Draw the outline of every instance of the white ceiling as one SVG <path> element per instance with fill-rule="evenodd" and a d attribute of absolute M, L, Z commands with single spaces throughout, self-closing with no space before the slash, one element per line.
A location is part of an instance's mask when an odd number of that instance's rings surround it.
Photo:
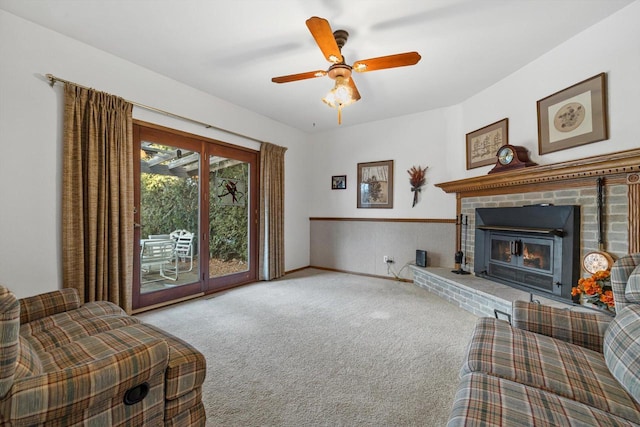
<path fill-rule="evenodd" d="M 336 112 L 320 100 L 334 85 L 328 77 L 281 84 L 271 83 L 271 77 L 324 69 L 329 66 L 305 25 L 306 18 L 317 16 L 327 18 L 333 30 L 346 29 L 351 35 L 342 53 L 350 65 L 357 60 L 410 51 L 418 51 L 423 59 L 414 66 L 356 74 L 354 78 L 363 99 L 344 109 L 342 127 L 457 104 L 502 79 L 573 36 L 634 1 L 628 0 L 194 0 L 0 0 L 0 8 L 240 106 L 307 132 L 338 128 Z"/>

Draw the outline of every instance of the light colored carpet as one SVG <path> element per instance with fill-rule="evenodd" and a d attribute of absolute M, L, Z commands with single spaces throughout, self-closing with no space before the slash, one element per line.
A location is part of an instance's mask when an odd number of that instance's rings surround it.
<path fill-rule="evenodd" d="M 138 315 L 142 320 L 156 325 L 190 342 L 207 356 L 207 373 L 202 393 L 210 426 L 444 426 L 448 418 L 465 349 L 476 320 L 475 316 L 410 283 L 310 269 L 305 269 L 273 282 L 261 282 L 217 295 Z"/>

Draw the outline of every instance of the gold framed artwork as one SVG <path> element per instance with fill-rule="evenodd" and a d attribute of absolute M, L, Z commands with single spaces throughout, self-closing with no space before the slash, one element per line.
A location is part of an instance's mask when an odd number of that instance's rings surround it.
<path fill-rule="evenodd" d="M 393 208 L 393 160 L 363 163 L 358 163 L 357 168 L 357 181 L 358 185 L 357 196 L 357 208 Z"/>
<path fill-rule="evenodd" d="M 537 101 L 538 129 L 538 146 L 540 155 L 608 139 L 607 95 L 606 84 L 606 73 L 601 73 Z"/>
<path fill-rule="evenodd" d="M 471 169 L 488 165 L 494 165 L 496 161 L 496 155 L 499 148 L 508 143 L 508 117 L 474 131 L 466 134 L 466 147 L 467 169 Z"/>

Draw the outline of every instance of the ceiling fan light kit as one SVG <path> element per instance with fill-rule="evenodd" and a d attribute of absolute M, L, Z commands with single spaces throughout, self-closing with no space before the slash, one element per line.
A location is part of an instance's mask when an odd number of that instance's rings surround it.
<path fill-rule="evenodd" d="M 350 105 L 359 100 L 354 97 L 352 89 L 347 82 L 351 79 L 340 76 L 336 76 L 336 83 L 334 87 L 322 100 L 324 102 L 329 106 L 338 110 L 338 124 L 341 124 L 341 113 L 342 107 Z"/>
<path fill-rule="evenodd" d="M 338 109 L 338 124 L 341 124 L 341 113 L 342 107 L 350 105 L 357 101 L 361 98 L 357 88 L 351 76 L 352 71 L 363 72 L 414 65 L 422 58 L 417 52 L 409 52 L 357 61 L 351 66 L 345 63 L 341 50 L 350 35 L 344 30 L 337 30 L 333 33 L 327 19 L 312 16 L 306 22 L 307 26 L 326 59 L 332 64 L 327 71 L 320 70 L 271 78 L 273 83 L 283 83 L 320 77 L 327 75 L 336 82 L 334 88 L 321 100 L 331 107 Z"/>

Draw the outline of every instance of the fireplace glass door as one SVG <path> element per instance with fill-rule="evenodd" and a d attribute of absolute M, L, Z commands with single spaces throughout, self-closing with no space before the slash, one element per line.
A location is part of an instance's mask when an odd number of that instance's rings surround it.
<path fill-rule="evenodd" d="M 525 240 L 522 244 L 522 266 L 524 267 L 551 272 L 552 259 L 552 247 L 549 241 L 540 242 Z"/>
<path fill-rule="evenodd" d="M 553 270 L 553 239 L 549 239 L 506 234 L 492 233 L 490 241 L 490 247 L 491 261 L 501 264 L 510 265 L 514 267 L 542 271 L 550 274 Z"/>
<path fill-rule="evenodd" d="M 489 276 L 505 280 L 532 288 L 555 292 L 554 284 L 558 281 L 555 278 L 557 267 L 554 256 L 554 237 L 537 237 L 521 233 L 511 233 L 491 232 L 488 241 L 490 256 L 487 272 Z"/>

